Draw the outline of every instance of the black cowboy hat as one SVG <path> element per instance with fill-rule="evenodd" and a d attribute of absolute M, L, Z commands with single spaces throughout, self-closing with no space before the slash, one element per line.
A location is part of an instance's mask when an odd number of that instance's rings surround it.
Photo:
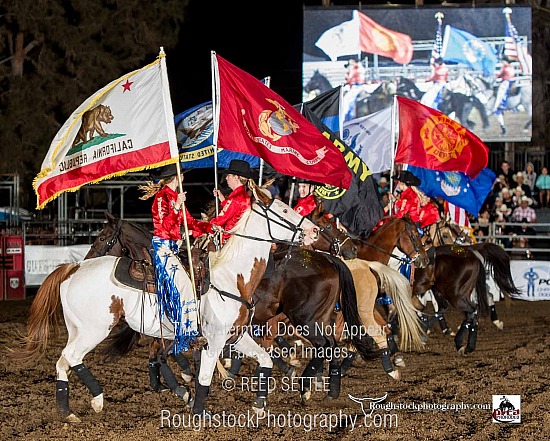
<path fill-rule="evenodd" d="M 177 168 L 175 163 L 172 163 L 156 169 L 150 171 L 150 177 L 153 179 L 165 179 L 174 176 L 176 176 L 177 172 Z"/>
<path fill-rule="evenodd" d="M 231 174 L 251 179 L 255 179 L 255 173 L 251 168 L 248 162 L 243 160 L 233 159 L 230 163 L 228 168 L 225 170 L 224 175 Z"/>
<path fill-rule="evenodd" d="M 305 184 L 316 185 L 320 185 L 319 183 L 314 181 L 302 178 L 297 178 L 296 181 L 297 184 Z"/>
<path fill-rule="evenodd" d="M 402 170 L 396 175 L 392 176 L 392 179 L 397 180 L 406 184 L 406 185 L 413 186 L 420 186 L 421 184 L 421 180 L 408 170 Z"/>

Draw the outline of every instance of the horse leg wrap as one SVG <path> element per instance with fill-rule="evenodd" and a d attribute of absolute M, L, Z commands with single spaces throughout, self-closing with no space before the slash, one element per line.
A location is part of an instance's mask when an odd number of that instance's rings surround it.
<path fill-rule="evenodd" d="M 356 352 L 350 351 L 347 356 L 343 361 L 341 365 L 341 375 L 342 377 L 346 375 L 348 370 L 351 368 L 353 361 L 355 358 L 357 354 Z"/>
<path fill-rule="evenodd" d="M 236 358 L 232 358 L 231 367 L 230 365 L 229 373 L 231 377 L 235 377 L 239 372 L 243 362 L 243 359 L 240 357 L 234 357 Z"/>
<path fill-rule="evenodd" d="M 471 326 L 471 322 L 467 320 L 464 320 L 455 336 L 454 340 L 455 344 L 455 348 L 458 350 L 462 347 L 462 343 Z"/>
<path fill-rule="evenodd" d="M 160 364 L 160 372 L 163 377 L 164 378 L 167 385 L 173 393 L 180 385 L 175 376 L 173 372 L 169 366 L 166 362 L 164 362 Z"/>
<path fill-rule="evenodd" d="M 443 314 L 436 314 L 440 327 L 443 333 L 446 333 L 449 329 L 449 327 Z"/>
<path fill-rule="evenodd" d="M 152 361 L 150 360 L 148 365 L 149 369 L 150 386 L 154 391 L 159 392 L 162 390 L 162 385 L 160 379 L 160 363 L 156 361 Z"/>
<path fill-rule="evenodd" d="M 398 352 L 399 350 L 396 342 L 395 341 L 393 333 L 389 333 L 391 334 L 387 334 L 386 338 L 387 340 L 387 345 L 391 355 L 392 355 Z"/>
<path fill-rule="evenodd" d="M 390 358 L 391 354 L 390 350 L 387 349 L 382 351 L 381 356 L 382 366 L 385 372 L 389 374 L 389 373 L 393 372 L 393 366 Z"/>
<path fill-rule="evenodd" d="M 172 354 L 172 356 L 177 363 L 183 371 L 185 374 L 192 375 L 192 374 L 189 361 L 186 356 L 181 353 L 177 353 L 179 354 Z"/>
<path fill-rule="evenodd" d="M 271 358 L 274 364 L 279 370 L 285 374 L 289 372 L 292 367 L 283 360 L 279 354 L 271 353 Z"/>
<path fill-rule="evenodd" d="M 477 326 L 478 328 L 476 321 L 473 321 L 471 325 L 468 336 L 468 343 L 465 350 L 465 353 L 469 353 L 474 351 L 476 346 L 477 336 Z"/>
<path fill-rule="evenodd" d="M 72 368 L 78 377 L 82 382 L 88 389 L 92 395 L 94 397 L 98 396 L 103 393 L 102 387 L 92 374 L 84 364 L 80 364 L 73 367 Z"/>
<path fill-rule="evenodd" d="M 291 347 L 291 346 L 288 341 L 281 336 L 277 336 L 274 340 L 275 342 L 280 348 L 284 348 L 290 351 Z"/>
<path fill-rule="evenodd" d="M 198 415 L 202 414 L 205 410 L 205 406 L 207 395 L 208 397 L 210 387 L 201 385 L 197 381 L 197 386 L 195 390 L 195 396 L 193 406 L 193 414 Z"/>
<path fill-rule="evenodd" d="M 422 313 L 419 317 L 420 323 L 421 321 L 421 326 L 425 333 L 426 332 L 427 332 L 429 328 L 429 320 L 427 316 L 423 314 Z"/>
<path fill-rule="evenodd" d="M 300 381 L 300 390 L 301 394 L 302 394 L 311 389 L 312 382 L 316 376 L 317 372 L 322 371 L 323 359 L 313 357 L 310 361 L 304 370 L 301 376 Z"/>
<path fill-rule="evenodd" d="M 71 413 L 69 406 L 69 385 L 68 381 L 58 380 L 56 382 L 56 406 L 58 414 L 64 418 L 70 415 Z"/>
<path fill-rule="evenodd" d="M 195 384 L 196 390 L 198 389 L 199 385 L 199 379 L 198 381 L 199 376 L 201 359 L 201 351 L 199 350 L 194 350 L 192 354 L 193 354 L 193 360 L 196 374 L 195 377 Z"/>
<path fill-rule="evenodd" d="M 492 322 L 498 320 L 497 312 L 496 311 L 496 307 L 495 305 L 491 305 L 490 308 L 490 318 Z"/>
<path fill-rule="evenodd" d="M 269 379 L 272 374 L 272 368 L 260 367 L 258 371 L 258 376 L 257 374 L 258 382 L 258 389 L 256 393 L 257 398 L 266 398 L 268 394 L 269 390 Z"/>
<path fill-rule="evenodd" d="M 341 384 L 341 368 L 340 363 L 336 362 L 331 362 L 329 365 L 329 387 L 328 396 L 331 398 L 338 398 L 340 394 Z"/>

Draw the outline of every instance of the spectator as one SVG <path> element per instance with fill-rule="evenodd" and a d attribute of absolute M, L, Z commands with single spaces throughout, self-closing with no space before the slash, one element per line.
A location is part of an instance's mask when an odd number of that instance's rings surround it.
<path fill-rule="evenodd" d="M 347 68 L 345 80 L 349 86 L 353 86 L 362 85 L 366 83 L 365 73 L 365 69 L 361 62 L 353 58 L 346 63 L 345 67 Z"/>
<path fill-rule="evenodd" d="M 389 191 L 389 185 L 388 181 L 386 177 L 382 176 L 379 181 L 378 186 L 378 191 L 380 195 Z"/>
<path fill-rule="evenodd" d="M 510 253 L 511 259 L 516 260 L 526 260 L 533 259 L 533 255 L 529 248 L 529 238 L 523 237 L 513 234 L 512 237 L 512 248 L 515 248 Z"/>
<path fill-rule="evenodd" d="M 548 170 L 546 166 L 543 166 L 541 170 L 541 174 L 538 176 L 535 184 L 538 189 L 539 195 L 540 208 L 550 208 L 550 175 L 548 175 Z"/>
<path fill-rule="evenodd" d="M 513 176 L 513 178 L 517 185 L 517 187 L 519 187 L 523 190 L 525 195 L 530 198 L 532 198 L 532 195 L 531 188 L 525 181 L 525 175 L 523 172 L 519 172 Z"/>
<path fill-rule="evenodd" d="M 530 187 L 531 193 L 529 197 L 534 198 L 535 198 L 535 186 L 537 175 L 537 174 L 534 170 L 534 166 L 532 162 L 527 162 L 526 165 L 524 173 L 523 171 L 524 179 L 524 183 Z M 534 202 L 536 202 L 535 199 Z"/>
<path fill-rule="evenodd" d="M 532 199 L 526 196 L 522 196 L 520 200 L 520 206 L 515 208 L 510 219 L 513 222 L 536 223 L 537 219 L 535 210 L 531 207 L 532 203 Z"/>
<path fill-rule="evenodd" d="M 507 224 L 509 221 L 509 217 L 512 211 L 512 210 L 503 203 L 496 211 L 496 217 L 495 221 L 496 233 L 497 236 L 503 236 L 507 235 L 512 234 L 512 230 Z M 511 244 L 509 239 L 500 238 L 505 248 L 509 248 Z"/>
<path fill-rule="evenodd" d="M 498 217 L 498 212 L 503 203 L 502 198 L 498 197 L 497 197 L 494 202 L 492 206 L 489 208 L 490 214 L 491 222 L 495 222 Z"/>
<path fill-rule="evenodd" d="M 505 187 L 506 188 L 503 188 L 499 195 L 499 196 L 502 200 L 503 204 L 507 205 L 507 207 L 511 209 L 515 208 L 514 205 L 513 196 L 512 192 L 509 188 Z"/>
<path fill-rule="evenodd" d="M 491 219 L 490 213 L 488 209 L 483 209 L 479 214 L 477 222 L 477 226 L 475 232 L 475 236 L 485 237 L 489 237 L 489 231 Z"/>
<path fill-rule="evenodd" d="M 500 167 L 495 174 L 499 175 L 503 175 L 506 183 L 509 188 L 512 185 L 513 181 L 513 175 L 516 173 L 512 169 L 509 161 L 506 160 L 502 161 Z"/>
<path fill-rule="evenodd" d="M 512 193 L 513 204 L 510 208 L 514 209 L 520 205 L 521 197 L 526 196 L 525 192 L 520 186 L 513 188 Z"/>

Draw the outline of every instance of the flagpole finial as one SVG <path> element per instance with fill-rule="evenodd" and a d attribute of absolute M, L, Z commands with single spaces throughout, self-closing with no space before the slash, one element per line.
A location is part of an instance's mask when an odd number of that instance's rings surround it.
<path fill-rule="evenodd" d="M 162 47 L 160 47 L 160 50 L 159 54 L 161 55 L 165 55 L 164 48 Z"/>
<path fill-rule="evenodd" d="M 508 15 L 512 14 L 512 9 L 508 7 L 504 8 L 502 12 L 504 15 Z"/>
<path fill-rule="evenodd" d="M 437 12 L 434 16 L 439 23 L 441 23 L 442 19 L 444 18 L 444 14 L 441 12 Z"/>

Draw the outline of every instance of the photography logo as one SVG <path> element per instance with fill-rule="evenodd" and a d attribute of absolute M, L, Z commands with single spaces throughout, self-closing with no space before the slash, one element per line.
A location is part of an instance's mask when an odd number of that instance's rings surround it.
<path fill-rule="evenodd" d="M 492 419 L 493 423 L 513 423 L 511 424 L 521 423 L 521 395 L 492 395 L 493 407 Z"/>

